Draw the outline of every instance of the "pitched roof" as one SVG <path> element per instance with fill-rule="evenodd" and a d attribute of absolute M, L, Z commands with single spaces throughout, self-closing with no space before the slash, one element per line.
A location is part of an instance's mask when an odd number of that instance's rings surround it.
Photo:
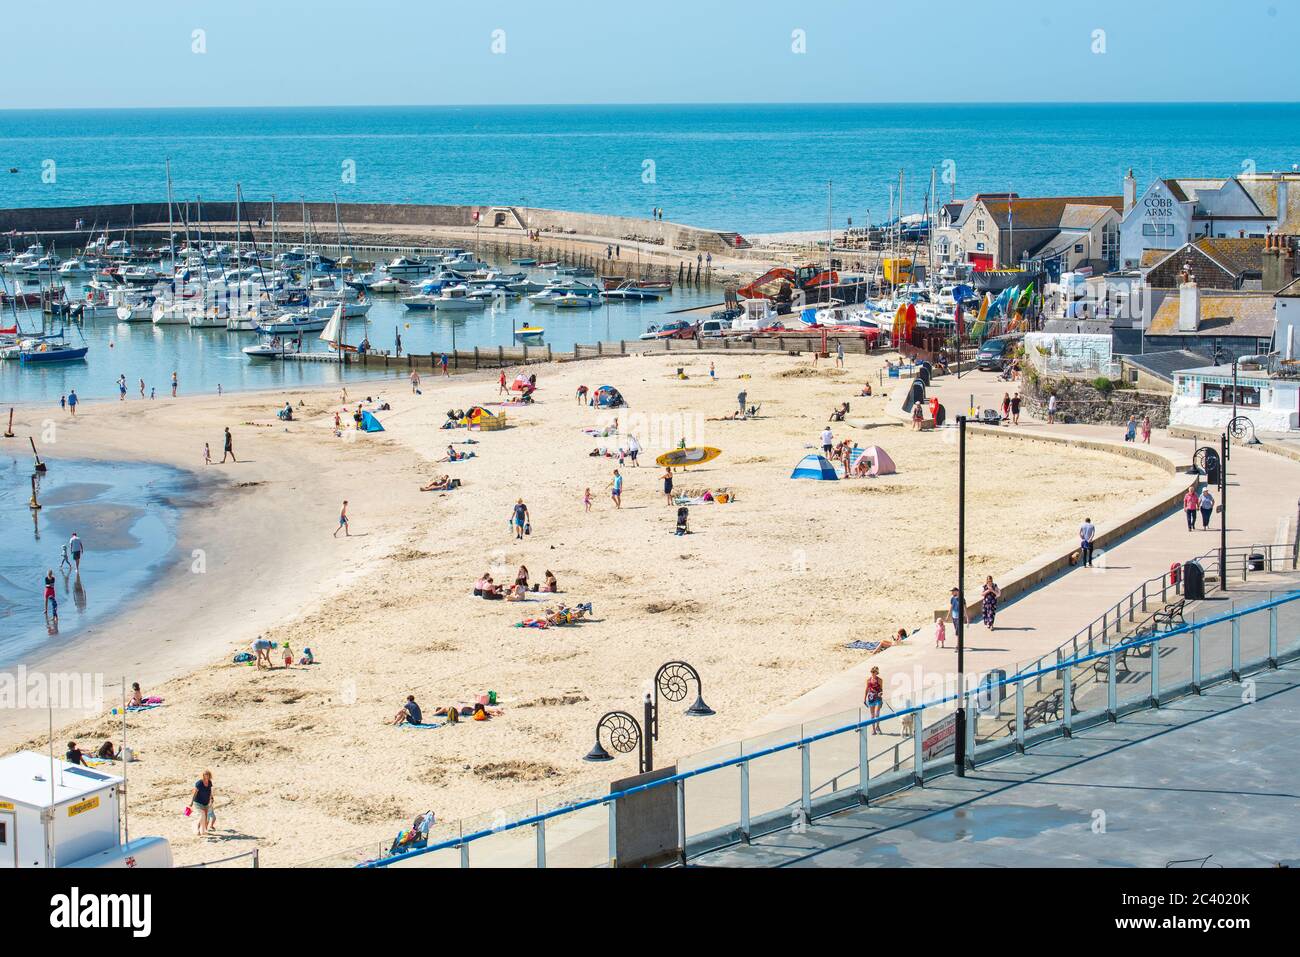
<path fill-rule="evenodd" d="M 1063 210 L 1059 223 L 1060 228 L 1085 230 L 1093 228 L 1096 224 L 1106 216 L 1112 207 L 1108 205 L 1090 205 L 1074 203 L 1068 203 Z"/>
<path fill-rule="evenodd" d="M 1181 296 L 1177 293 L 1166 296 L 1159 306 L 1147 331 L 1147 335 L 1221 337 L 1232 336 L 1266 338 L 1273 334 L 1276 323 L 1272 294 L 1250 293 L 1202 290 L 1200 294 L 1200 318 L 1198 330 L 1194 332 L 1182 332 L 1177 328 Z"/>
<path fill-rule="evenodd" d="M 1187 243 L 1175 250 L 1143 250 L 1142 267 L 1150 272 L 1172 258 L 1182 256 L 1195 274 L 1195 265 L 1192 254 L 1198 253 L 1235 278 L 1240 279 L 1246 274 L 1262 272 L 1265 243 L 1264 238 L 1229 238 L 1201 237 L 1193 243 Z"/>
<path fill-rule="evenodd" d="M 1131 355 L 1124 355 L 1120 357 L 1125 365 L 1130 365 L 1166 382 L 1172 383 L 1174 373 L 1202 365 L 1206 359 L 1205 355 L 1189 350 L 1181 349 Z"/>
<path fill-rule="evenodd" d="M 1110 207 L 1120 214 L 1123 209 L 1123 196 L 1094 196 L 1090 197 L 1057 197 L 998 199 L 985 199 L 981 201 L 999 228 L 1007 228 L 1009 205 L 1013 213 L 1015 229 L 1037 229 L 1060 228 L 1068 207 Z"/>
<path fill-rule="evenodd" d="M 1290 298 L 1300 298 L 1300 277 L 1298 277 L 1285 285 L 1275 293 L 1275 296 Z"/>

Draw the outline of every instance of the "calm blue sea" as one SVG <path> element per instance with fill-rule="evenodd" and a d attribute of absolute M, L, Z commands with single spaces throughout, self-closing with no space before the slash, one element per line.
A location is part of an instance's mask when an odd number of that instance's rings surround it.
<path fill-rule="evenodd" d="M 835 223 L 885 220 L 890 187 L 905 170 L 905 210 L 919 211 L 932 169 L 951 172 L 940 197 L 1013 189 L 1023 195 L 1118 194 L 1123 173 L 1132 166 L 1142 186 L 1156 176 L 1234 175 L 1248 163 L 1263 171 L 1300 163 L 1300 104 L 1236 105 L 772 105 L 348 108 L 0 111 L 0 171 L 0 203 L 2 207 L 161 200 L 165 195 L 164 160 L 171 157 L 177 197 L 231 198 L 238 180 L 248 198 L 296 199 L 444 203 L 510 203 L 638 216 L 662 206 L 668 220 L 745 232 L 822 228 L 827 224 L 827 180 L 835 182 Z M 54 183 L 42 181 L 43 162 L 54 160 Z M 355 162 L 355 184 L 343 178 L 345 162 Z"/>
<path fill-rule="evenodd" d="M 170 156 L 177 199 L 232 198 L 237 181 L 248 199 L 258 198 L 445 203 L 511 203 L 639 216 L 661 206 L 669 220 L 748 232 L 823 228 L 827 219 L 827 181 L 833 181 L 833 223 L 883 221 L 901 168 L 906 212 L 920 210 L 932 167 L 941 175 L 940 198 L 1011 188 L 1024 195 L 1119 194 L 1124 171 L 1132 166 L 1141 185 L 1165 175 L 1231 175 L 1246 169 L 1288 168 L 1300 158 L 1300 105 L 1296 104 L 1212 105 L 841 105 L 324 108 L 0 112 L 0 207 L 160 200 L 165 197 L 164 161 Z M 239 352 L 248 335 L 88 320 L 84 331 L 91 350 L 85 363 L 41 370 L 0 361 L 0 402 L 55 402 L 72 387 L 87 398 L 114 396 L 118 374 L 162 392 L 174 369 L 188 392 L 333 382 L 340 370 L 319 364 L 251 363 Z M 399 330 L 407 351 L 432 351 L 460 347 L 512 344 L 512 324 L 539 321 L 557 349 L 600 339 L 634 338 L 666 312 L 721 299 L 720 291 L 679 289 L 661 304 L 564 314 L 515 303 L 505 310 L 453 321 L 404 313 L 398 304 L 382 301 L 371 311 L 370 339 L 377 348 L 390 349 Z M 348 162 L 355 164 L 355 183 L 343 177 Z"/>

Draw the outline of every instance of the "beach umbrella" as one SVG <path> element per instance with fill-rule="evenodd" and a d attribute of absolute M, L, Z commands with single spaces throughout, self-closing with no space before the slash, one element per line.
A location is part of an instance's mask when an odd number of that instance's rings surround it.
<path fill-rule="evenodd" d="M 803 457 L 792 472 L 791 479 L 807 479 L 825 481 L 838 480 L 839 477 L 832 463 L 820 454 L 810 454 Z"/>

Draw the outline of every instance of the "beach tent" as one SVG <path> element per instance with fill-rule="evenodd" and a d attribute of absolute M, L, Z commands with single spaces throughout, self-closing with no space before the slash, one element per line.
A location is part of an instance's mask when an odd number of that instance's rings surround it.
<path fill-rule="evenodd" d="M 367 432 L 380 432 L 385 431 L 384 428 L 377 418 L 370 411 L 363 411 L 360 426 L 361 430 Z"/>
<path fill-rule="evenodd" d="M 816 454 L 805 455 L 796 466 L 791 475 L 791 479 L 834 480 L 838 480 L 839 477 L 833 465 L 824 456 Z"/>
<path fill-rule="evenodd" d="M 514 379 L 510 387 L 514 391 L 526 391 L 534 388 L 530 381 L 528 376 L 522 373 L 518 373 Z"/>
<path fill-rule="evenodd" d="M 603 385 L 594 391 L 593 399 L 596 406 L 607 408 L 615 408 L 626 406 L 626 402 L 617 389 L 609 385 Z"/>
<path fill-rule="evenodd" d="M 890 456 L 881 448 L 873 445 L 862 450 L 862 455 L 871 460 L 872 464 L 867 475 L 874 476 L 896 474 L 895 464 Z"/>

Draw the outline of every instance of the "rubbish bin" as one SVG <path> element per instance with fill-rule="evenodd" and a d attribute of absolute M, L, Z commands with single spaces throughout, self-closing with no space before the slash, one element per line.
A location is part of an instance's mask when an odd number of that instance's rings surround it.
<path fill-rule="evenodd" d="M 932 378 L 932 368 L 930 362 L 921 362 L 918 368 L 918 375 L 925 386 L 930 387 Z"/>
<path fill-rule="evenodd" d="M 1190 601 L 1205 599 L 1205 572 L 1198 560 L 1190 560 L 1183 563 L 1182 569 L 1183 579 L 1183 598 Z"/>
<path fill-rule="evenodd" d="M 1261 546 L 1256 545 L 1248 555 L 1247 558 L 1249 570 L 1254 571 L 1263 571 L 1265 568 L 1266 558 Z"/>

